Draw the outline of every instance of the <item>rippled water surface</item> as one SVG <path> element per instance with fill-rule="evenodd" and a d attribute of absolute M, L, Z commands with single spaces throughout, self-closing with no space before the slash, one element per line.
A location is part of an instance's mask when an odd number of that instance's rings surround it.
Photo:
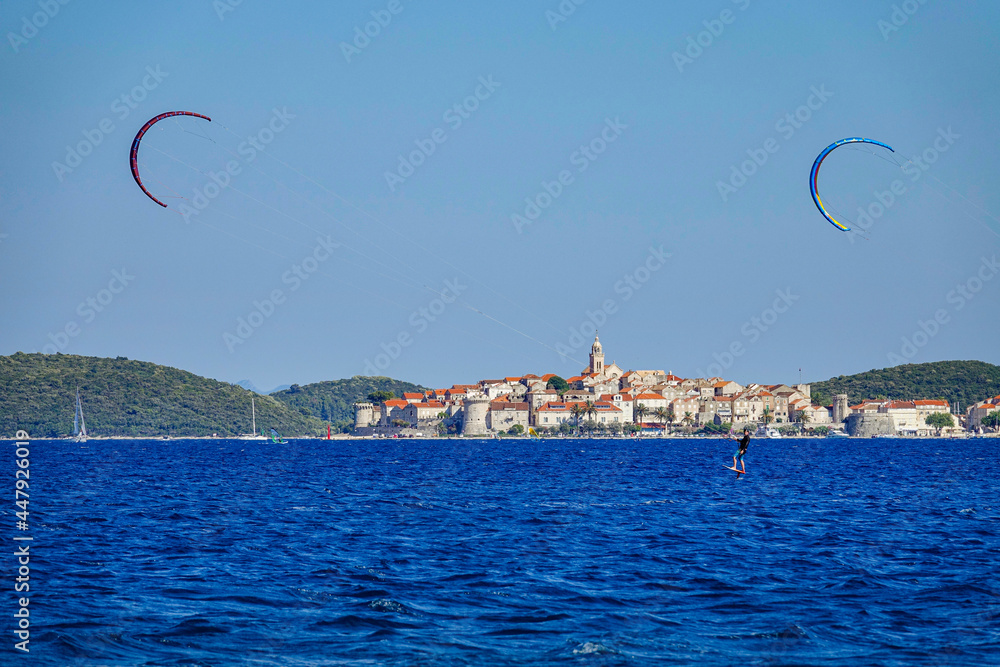
<path fill-rule="evenodd" d="M 425 441 L 292 441 L 286 445 L 233 441 L 148 441 L 32 442 L 32 625 L 30 662 L 48 665 L 265 665 L 804 664 L 827 665 L 1000 664 L 1000 440 L 753 440 L 747 459 L 748 475 L 738 481 L 730 470 L 732 445 L 716 439 L 667 440 Z"/>

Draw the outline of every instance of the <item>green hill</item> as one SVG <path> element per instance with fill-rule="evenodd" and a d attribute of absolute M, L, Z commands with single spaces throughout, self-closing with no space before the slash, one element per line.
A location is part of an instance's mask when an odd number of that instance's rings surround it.
<path fill-rule="evenodd" d="M 88 431 L 95 436 L 209 436 L 216 432 L 219 436 L 233 436 L 251 431 L 251 396 L 255 399 L 258 430 L 274 427 L 285 436 L 310 436 L 325 433 L 327 427 L 317 419 L 271 397 L 257 395 L 236 385 L 204 378 L 182 370 L 146 362 L 59 354 L 18 354 L 0 358 L 0 437 L 12 437 L 17 429 L 24 429 L 33 437 L 64 437 L 72 434 L 76 389 L 80 390 Z"/>
<path fill-rule="evenodd" d="M 272 393 L 270 396 L 304 414 L 309 414 L 324 421 L 332 422 L 341 429 L 348 430 L 353 424 L 354 416 L 353 403 L 365 400 L 367 396 L 375 391 L 391 391 L 398 399 L 405 392 L 413 393 L 426 391 L 422 386 L 385 377 L 373 377 L 355 376 L 349 379 L 314 383 L 303 386 L 292 385 L 289 389 Z"/>
<path fill-rule="evenodd" d="M 852 405 L 864 399 L 889 398 L 902 400 L 943 399 L 953 404 L 959 401 L 963 410 L 972 403 L 1000 394 L 1000 366 L 978 361 L 944 361 L 918 364 L 908 364 L 846 376 L 839 376 L 823 382 L 811 383 L 812 400 L 822 405 L 830 405 L 834 394 L 847 393 Z"/>

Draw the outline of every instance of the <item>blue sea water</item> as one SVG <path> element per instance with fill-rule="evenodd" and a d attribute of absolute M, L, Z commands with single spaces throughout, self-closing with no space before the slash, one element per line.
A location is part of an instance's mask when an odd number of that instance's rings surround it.
<path fill-rule="evenodd" d="M 31 600 L 30 664 L 42 665 L 853 665 L 1000 665 L 1000 440 L 752 440 L 742 480 L 721 466 L 732 464 L 732 443 L 718 439 L 630 440 L 477 441 L 408 440 L 251 442 L 234 440 L 32 442 L 30 470 Z M 0 610 L 8 622 L 0 663 L 15 664 L 14 593 Z M 13 589 L 14 558 L 8 555 L 5 578 Z M 3 512 L 15 536 L 13 501 Z"/>

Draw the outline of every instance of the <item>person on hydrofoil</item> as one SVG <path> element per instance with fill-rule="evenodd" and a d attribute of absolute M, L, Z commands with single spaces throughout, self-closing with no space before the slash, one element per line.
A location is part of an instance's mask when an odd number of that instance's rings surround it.
<path fill-rule="evenodd" d="M 747 450 L 750 439 L 749 428 L 744 428 L 743 436 L 738 442 L 738 449 L 733 458 L 733 468 L 737 470 L 738 476 L 741 474 L 745 474 L 745 463 L 743 458 Z M 737 469 L 737 460 L 739 463 L 739 469 Z"/>

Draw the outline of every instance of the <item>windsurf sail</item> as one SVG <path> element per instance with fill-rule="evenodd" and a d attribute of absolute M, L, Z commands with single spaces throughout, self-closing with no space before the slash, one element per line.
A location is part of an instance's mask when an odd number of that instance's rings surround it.
<path fill-rule="evenodd" d="M 531 427 L 529 427 L 528 430 L 529 438 L 539 439 L 539 437 L 536 431 Z"/>
<path fill-rule="evenodd" d="M 281 444 L 286 442 L 277 431 L 273 428 L 270 429 L 272 438 L 272 442 L 275 443 Z"/>

